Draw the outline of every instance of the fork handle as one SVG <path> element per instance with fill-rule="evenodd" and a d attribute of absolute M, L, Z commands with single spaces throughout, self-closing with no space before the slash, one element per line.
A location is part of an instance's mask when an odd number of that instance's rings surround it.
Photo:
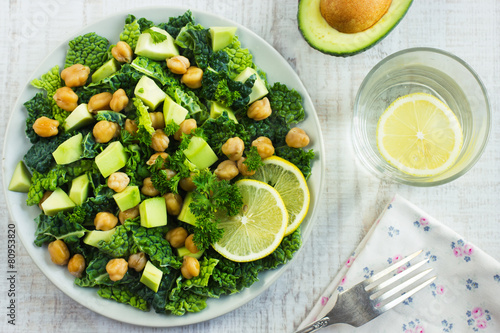
<path fill-rule="evenodd" d="M 323 328 L 330 325 L 330 318 L 326 316 L 322 318 L 311 323 L 305 327 L 300 330 L 293 332 L 296 333 L 310 333 L 318 331 Z"/>

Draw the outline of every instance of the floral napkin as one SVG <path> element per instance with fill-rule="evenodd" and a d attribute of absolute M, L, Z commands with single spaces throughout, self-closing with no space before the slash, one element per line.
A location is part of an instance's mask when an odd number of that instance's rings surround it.
<path fill-rule="evenodd" d="M 427 277 L 438 276 L 432 283 L 402 303 L 368 323 L 358 328 L 342 324 L 329 326 L 320 332 L 412 333 L 445 332 L 500 332 L 500 263 L 453 231 L 411 203 L 399 196 L 395 196 L 386 207 L 357 248 L 351 255 L 300 326 L 300 328 L 325 315 L 335 302 L 338 293 L 365 279 L 418 250 L 424 250 L 416 259 L 427 259 L 429 264 L 423 265 L 434 269 Z"/>

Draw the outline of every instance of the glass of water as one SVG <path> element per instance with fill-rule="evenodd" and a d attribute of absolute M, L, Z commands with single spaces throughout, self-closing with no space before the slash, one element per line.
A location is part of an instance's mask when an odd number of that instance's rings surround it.
<path fill-rule="evenodd" d="M 354 107 L 352 126 L 352 138 L 355 152 L 361 163 L 373 174 L 382 178 L 416 186 L 432 186 L 447 183 L 466 173 L 479 159 L 486 145 L 490 133 L 491 121 L 490 107 L 486 90 L 478 75 L 462 60 L 454 55 L 441 50 L 429 48 L 412 48 L 395 53 L 382 60 L 370 71 L 359 88 Z M 455 113 L 463 131 L 463 142 L 459 157 L 452 166 L 440 174 L 422 177 L 404 173 L 387 162 L 379 153 L 376 134 L 378 120 L 390 104 L 398 98 L 413 93 L 424 93 L 433 95 L 443 102 Z"/>

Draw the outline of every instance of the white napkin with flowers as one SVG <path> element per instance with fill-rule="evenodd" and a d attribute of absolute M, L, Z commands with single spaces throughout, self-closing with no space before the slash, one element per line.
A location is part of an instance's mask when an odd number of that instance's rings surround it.
<path fill-rule="evenodd" d="M 460 333 L 465 332 L 500 332 L 500 263 L 453 231 L 405 199 L 396 195 L 386 207 L 357 248 L 351 255 L 332 282 L 323 293 L 307 317 L 300 326 L 300 328 L 324 316 L 329 298 L 335 300 L 338 293 L 382 270 L 405 256 L 422 249 L 423 253 L 418 256 L 421 260 L 425 257 L 430 264 L 423 265 L 435 269 L 428 276 L 438 275 L 435 281 L 404 302 L 359 328 L 355 328 L 342 324 L 329 326 L 320 332 L 413 333 L 446 332 Z"/>

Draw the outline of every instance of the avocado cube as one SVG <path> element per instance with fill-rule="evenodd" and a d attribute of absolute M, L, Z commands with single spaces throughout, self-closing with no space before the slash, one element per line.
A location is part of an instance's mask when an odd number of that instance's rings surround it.
<path fill-rule="evenodd" d="M 189 206 L 193 199 L 192 196 L 192 192 L 188 192 L 184 199 L 184 200 L 181 211 L 178 216 L 177 219 L 183 222 L 196 226 L 196 216 L 190 211 Z"/>
<path fill-rule="evenodd" d="M 155 27 L 149 28 L 155 32 L 160 33 L 168 37 L 163 41 L 159 43 L 154 43 L 153 39 L 150 34 L 151 33 L 146 32 L 141 34 L 138 39 L 135 50 L 135 54 L 149 58 L 153 60 L 161 61 L 179 55 L 178 49 L 174 39 L 168 32 L 162 29 Z"/>
<path fill-rule="evenodd" d="M 96 164 L 103 177 L 105 178 L 122 168 L 126 165 L 127 160 L 127 156 L 124 148 L 119 141 L 114 141 L 105 148 L 100 154 L 96 156 L 95 161 Z"/>
<path fill-rule="evenodd" d="M 245 82 L 251 75 L 256 75 L 256 79 L 252 88 L 252 91 L 249 97 L 250 97 L 249 104 L 255 101 L 260 99 L 268 94 L 268 91 L 264 82 L 257 73 L 255 69 L 247 67 L 235 78 L 235 81 Z"/>
<path fill-rule="evenodd" d="M 68 132 L 81 128 L 87 125 L 91 124 L 96 121 L 93 116 L 89 111 L 87 103 L 82 103 L 69 114 L 64 123 L 64 129 Z"/>
<path fill-rule="evenodd" d="M 152 264 L 149 260 L 145 266 L 141 277 L 140 282 L 147 286 L 149 288 L 156 293 L 158 290 L 161 283 L 163 272 Z"/>
<path fill-rule="evenodd" d="M 88 195 L 89 181 L 87 174 L 83 174 L 83 175 L 73 179 L 69 193 L 69 197 L 74 203 L 78 205 L 82 205 L 86 200 Z"/>
<path fill-rule="evenodd" d="M 94 230 L 87 233 L 83 240 L 84 243 L 91 246 L 97 247 L 99 242 L 100 241 L 109 242 L 111 239 L 116 230 L 116 228 L 111 229 L 106 231 Z"/>
<path fill-rule="evenodd" d="M 139 208 L 140 214 L 141 226 L 148 228 L 163 226 L 167 225 L 167 216 L 166 203 L 164 197 L 154 197 L 145 200 L 140 204 Z"/>
<path fill-rule="evenodd" d="M 75 207 L 75 204 L 64 191 L 60 188 L 56 188 L 56 189 L 41 205 L 42 209 L 47 216 L 52 216 L 61 211 L 66 211 L 71 209 Z"/>
<path fill-rule="evenodd" d="M 188 160 L 192 163 L 199 169 L 204 169 L 210 166 L 219 159 L 205 140 L 199 137 L 193 136 L 191 139 L 187 149 L 183 150 L 184 155 L 188 158 Z"/>
<path fill-rule="evenodd" d="M 25 165 L 23 161 L 19 161 L 15 168 L 11 179 L 8 188 L 10 191 L 27 193 L 29 190 L 31 182 L 31 175 L 28 169 Z"/>
<path fill-rule="evenodd" d="M 167 95 L 164 101 L 163 108 L 164 119 L 166 125 L 172 121 L 178 125 L 184 121 L 189 111 L 177 103 L 173 101 L 171 97 Z"/>
<path fill-rule="evenodd" d="M 120 64 L 113 58 L 112 58 L 96 70 L 92 75 L 92 83 L 96 83 L 118 71 L 120 67 Z"/>
<path fill-rule="evenodd" d="M 198 259 L 200 259 L 204 252 L 204 250 L 201 250 L 195 253 L 190 252 L 186 247 L 180 247 L 182 248 L 177 248 L 178 256 L 183 257 L 187 256 L 192 257 Z"/>
<path fill-rule="evenodd" d="M 142 76 L 135 88 L 134 93 L 137 97 L 141 99 L 144 103 L 146 105 L 153 111 L 157 108 L 159 104 L 165 100 L 167 94 L 160 89 L 156 84 L 154 80 L 146 76 Z"/>
<path fill-rule="evenodd" d="M 83 141 L 83 137 L 81 133 L 76 134 L 78 135 L 73 136 L 62 143 L 56 149 L 52 154 L 57 164 L 62 165 L 68 164 L 76 161 L 80 159 L 83 152 L 82 141 Z"/>
<path fill-rule="evenodd" d="M 141 200 L 140 193 L 138 186 L 128 186 L 121 192 L 117 193 L 113 195 L 113 197 L 117 205 L 122 212 L 126 210 L 134 207 L 139 204 Z"/>
<path fill-rule="evenodd" d="M 219 117 L 225 112 L 226 112 L 230 120 L 231 118 L 235 123 L 239 123 L 238 122 L 236 118 L 232 109 L 221 104 L 217 102 L 213 101 L 210 105 L 210 118 L 211 118 L 215 119 Z"/>
<path fill-rule="evenodd" d="M 210 27 L 210 33 L 212 44 L 212 48 L 214 52 L 218 51 L 231 44 L 236 33 L 237 27 Z"/>

